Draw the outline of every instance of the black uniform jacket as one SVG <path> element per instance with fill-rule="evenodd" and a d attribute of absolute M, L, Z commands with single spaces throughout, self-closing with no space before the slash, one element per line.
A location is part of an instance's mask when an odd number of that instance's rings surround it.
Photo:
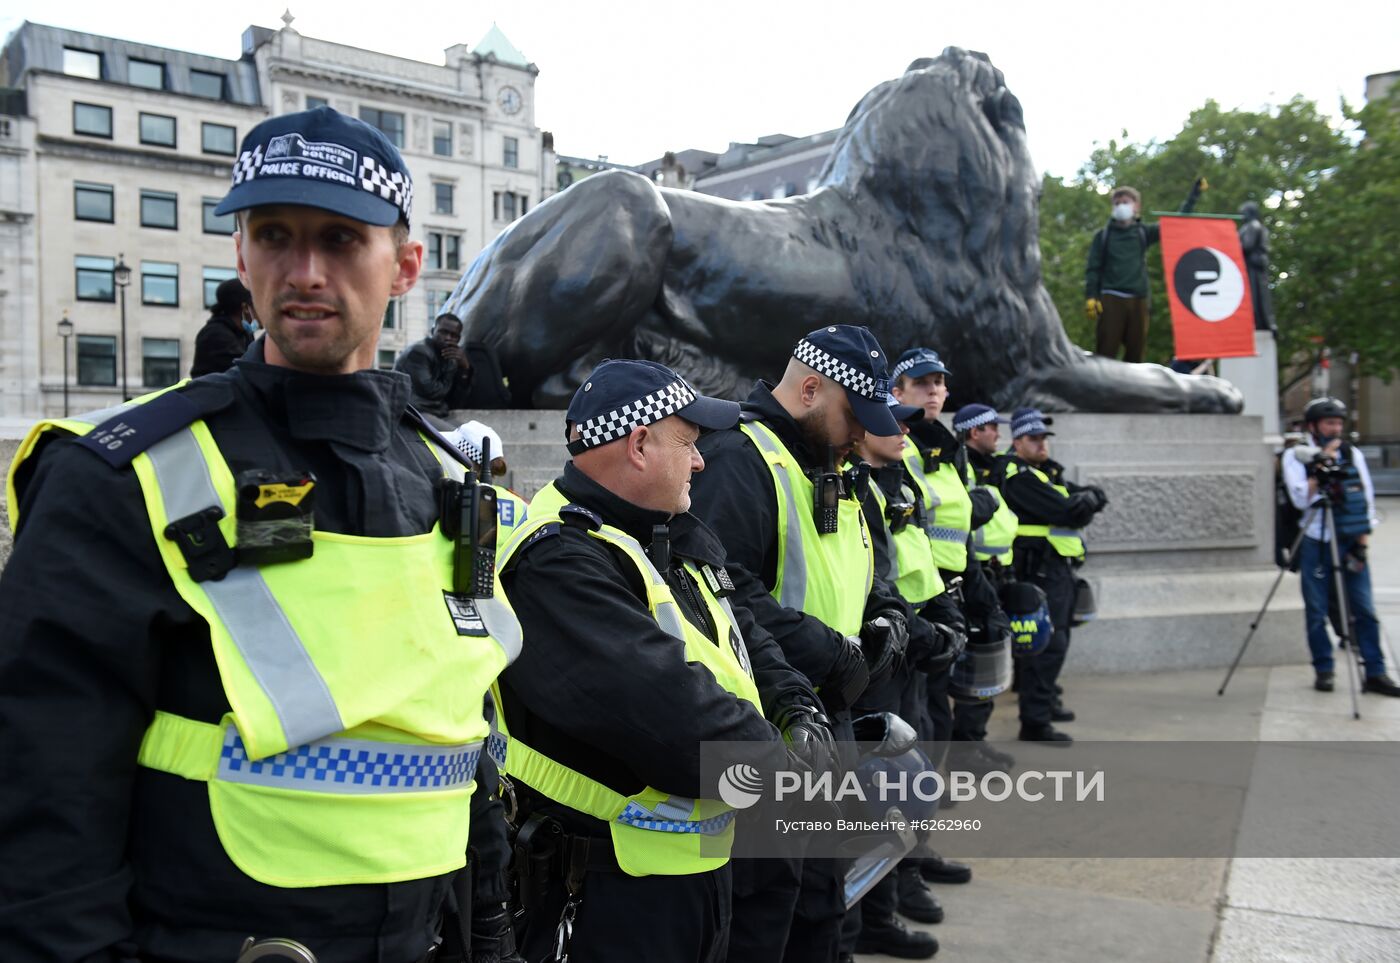
<path fill-rule="evenodd" d="M 501 577 L 519 617 L 525 642 L 521 656 L 501 677 L 502 698 L 509 734 L 558 762 L 628 796 L 648 786 L 678 796 L 713 799 L 714 787 L 700 784 L 700 759 L 702 742 L 769 742 L 772 750 L 759 759 L 771 768 L 786 758 L 780 735 L 760 710 L 724 689 L 704 664 L 687 661 L 683 643 L 661 629 L 646 605 L 644 584 L 635 563 L 588 531 L 586 514 L 565 512 L 567 523 L 545 529 L 520 549 Z M 665 575 L 684 617 L 718 645 L 730 646 L 728 634 L 714 624 L 691 577 L 682 568 L 682 559 L 723 568 L 725 553 L 713 533 L 691 514 L 675 516 L 639 507 L 613 494 L 570 463 L 555 484 L 569 501 L 649 547 L 656 525 L 668 525 L 672 558 Z M 776 645 L 737 604 L 734 612 L 745 639 L 761 696 L 769 711 L 790 700 L 817 703 L 804 679 L 784 663 Z M 598 832 L 599 823 L 535 800 L 568 821 L 576 832 Z"/>
<path fill-rule="evenodd" d="M 727 568 L 736 587 L 736 597 L 753 612 L 759 623 L 777 640 L 788 662 L 819 688 L 828 678 L 845 644 L 835 631 L 816 618 L 782 606 L 770 593 L 776 582 L 779 537 L 775 488 L 771 471 L 756 446 L 738 429 L 703 434 L 698 444 L 707 466 L 692 481 L 692 510 L 718 534 L 728 555 Z M 758 420 L 774 432 L 805 470 L 820 466 L 824 455 L 807 450 L 795 422 L 772 395 L 770 386 L 759 381 L 743 405 L 745 417 Z M 904 605 L 890 585 L 877 576 L 866 605 L 867 618 L 888 608 L 899 609 Z"/>
<path fill-rule="evenodd" d="M 157 550 L 134 470 L 111 468 L 88 449 L 60 439 L 47 442 L 20 482 L 20 527 L 0 590 L 0 960 L 118 961 L 139 956 L 144 960 L 233 960 L 248 934 L 293 936 L 311 945 L 321 960 L 402 963 L 421 958 L 432 938 L 449 877 L 388 884 L 289 889 L 266 886 L 247 877 L 228 859 L 212 826 L 206 785 L 136 765 L 141 738 L 157 708 L 214 724 L 229 710 L 204 623 L 175 591 Z M 207 413 L 205 420 L 234 474 L 243 469 L 311 470 L 317 477 L 315 523 L 318 530 L 369 536 L 401 536 L 428 532 L 437 518 L 435 484 L 442 468 L 404 416 L 410 390 L 405 376 L 380 370 L 322 378 L 264 364 L 259 339 L 232 371 L 202 378 L 181 389 Z M 474 803 L 472 846 L 504 848 L 504 827 L 479 817 Z"/>
<path fill-rule="evenodd" d="M 1096 501 L 1080 485 L 1063 480 L 1064 466 L 1050 459 L 1039 465 L 1031 465 L 1011 452 L 999 457 L 994 475 L 997 486 L 1020 522 L 1027 524 L 1083 528 L 1095 514 Z M 1050 483 L 1043 481 L 1032 472 L 1030 468 L 1037 468 L 1050 479 Z M 1009 464 L 1016 464 L 1019 470 L 1007 478 L 1006 471 Z M 1063 484 L 1070 494 L 1066 495 L 1054 489 L 1051 484 Z"/>
<path fill-rule="evenodd" d="M 194 355 L 190 375 L 196 377 L 228 370 L 246 351 L 253 338 L 243 326 L 240 318 L 213 314 L 196 335 Z"/>

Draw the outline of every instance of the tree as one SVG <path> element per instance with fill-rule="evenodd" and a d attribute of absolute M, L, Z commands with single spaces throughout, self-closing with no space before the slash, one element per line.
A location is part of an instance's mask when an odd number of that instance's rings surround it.
<path fill-rule="evenodd" d="M 1075 177 L 1062 181 L 1046 177 L 1042 199 L 1042 252 L 1046 282 L 1073 340 L 1087 348 L 1093 347 L 1093 324 L 1084 319 L 1083 270 L 1093 232 L 1108 222 L 1109 194 L 1115 186 L 1130 185 L 1142 192 L 1144 212 L 1177 209 L 1196 177 L 1205 176 L 1210 186 L 1196 207 L 1197 213 L 1235 214 L 1245 200 L 1259 203 L 1272 236 L 1274 268 L 1290 283 L 1301 269 L 1296 233 L 1329 176 L 1352 158 L 1356 150 L 1344 131 L 1334 128 L 1313 102 L 1298 96 L 1282 105 L 1258 111 L 1226 110 L 1212 99 L 1190 114 L 1180 132 L 1166 142 L 1133 143 L 1123 136 L 1095 149 Z M 1172 339 L 1159 250 L 1150 249 L 1147 260 L 1152 301 L 1147 359 L 1165 363 L 1172 357 Z M 1275 285 L 1275 306 L 1284 340 L 1279 357 L 1287 359 L 1311 331 L 1287 285 Z"/>

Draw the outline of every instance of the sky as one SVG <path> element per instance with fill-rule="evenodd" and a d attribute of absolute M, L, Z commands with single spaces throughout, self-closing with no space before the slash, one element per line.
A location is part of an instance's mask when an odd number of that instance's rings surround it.
<path fill-rule="evenodd" d="M 1303 94 L 1340 119 L 1340 99 L 1361 103 L 1366 75 L 1400 70 L 1400 2 L 1216 0 L 1203 3 L 1108 4 L 988 0 L 949 4 L 943 0 L 810 2 L 713 0 L 686 4 L 608 0 L 603 3 L 457 1 L 449 5 L 291 0 L 295 29 L 306 35 L 441 65 L 445 46 L 477 43 L 494 22 L 538 68 L 536 123 L 554 133 L 557 152 L 635 165 L 668 151 L 694 147 L 715 151 L 774 132 L 799 136 L 840 126 L 865 91 L 949 45 L 985 51 L 1023 105 L 1032 155 L 1039 167 L 1059 176 L 1072 176 L 1096 144 L 1123 134 L 1136 141 L 1169 138 L 1208 97 L 1228 108 L 1255 109 Z M 239 56 L 242 31 L 250 24 L 279 28 L 286 0 L 215 4 L 96 3 L 91 0 L 22 0 L 0 15 L 0 31 L 7 36 L 23 19 L 233 59 Z"/>

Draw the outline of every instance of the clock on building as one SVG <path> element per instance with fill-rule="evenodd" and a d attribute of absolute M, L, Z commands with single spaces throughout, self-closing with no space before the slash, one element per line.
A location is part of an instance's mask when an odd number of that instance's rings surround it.
<path fill-rule="evenodd" d="M 518 113 L 523 104 L 523 99 L 519 91 L 512 86 L 503 86 L 498 95 L 498 103 L 501 109 L 507 114 L 512 115 Z"/>

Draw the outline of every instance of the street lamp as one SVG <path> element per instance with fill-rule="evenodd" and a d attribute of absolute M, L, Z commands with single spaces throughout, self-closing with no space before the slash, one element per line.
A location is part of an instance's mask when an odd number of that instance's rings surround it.
<path fill-rule="evenodd" d="M 62 317 L 57 326 L 58 333 L 63 342 L 63 414 L 66 419 L 69 415 L 69 340 L 74 332 L 74 326 L 69 318 L 67 309 L 65 309 Z"/>
<path fill-rule="evenodd" d="M 130 401 L 127 374 L 127 323 L 125 299 L 125 289 L 130 284 L 131 274 L 131 269 L 124 261 L 124 254 L 119 253 L 119 257 L 114 269 L 114 282 L 120 290 L 120 348 L 121 382 L 123 401 Z"/>

